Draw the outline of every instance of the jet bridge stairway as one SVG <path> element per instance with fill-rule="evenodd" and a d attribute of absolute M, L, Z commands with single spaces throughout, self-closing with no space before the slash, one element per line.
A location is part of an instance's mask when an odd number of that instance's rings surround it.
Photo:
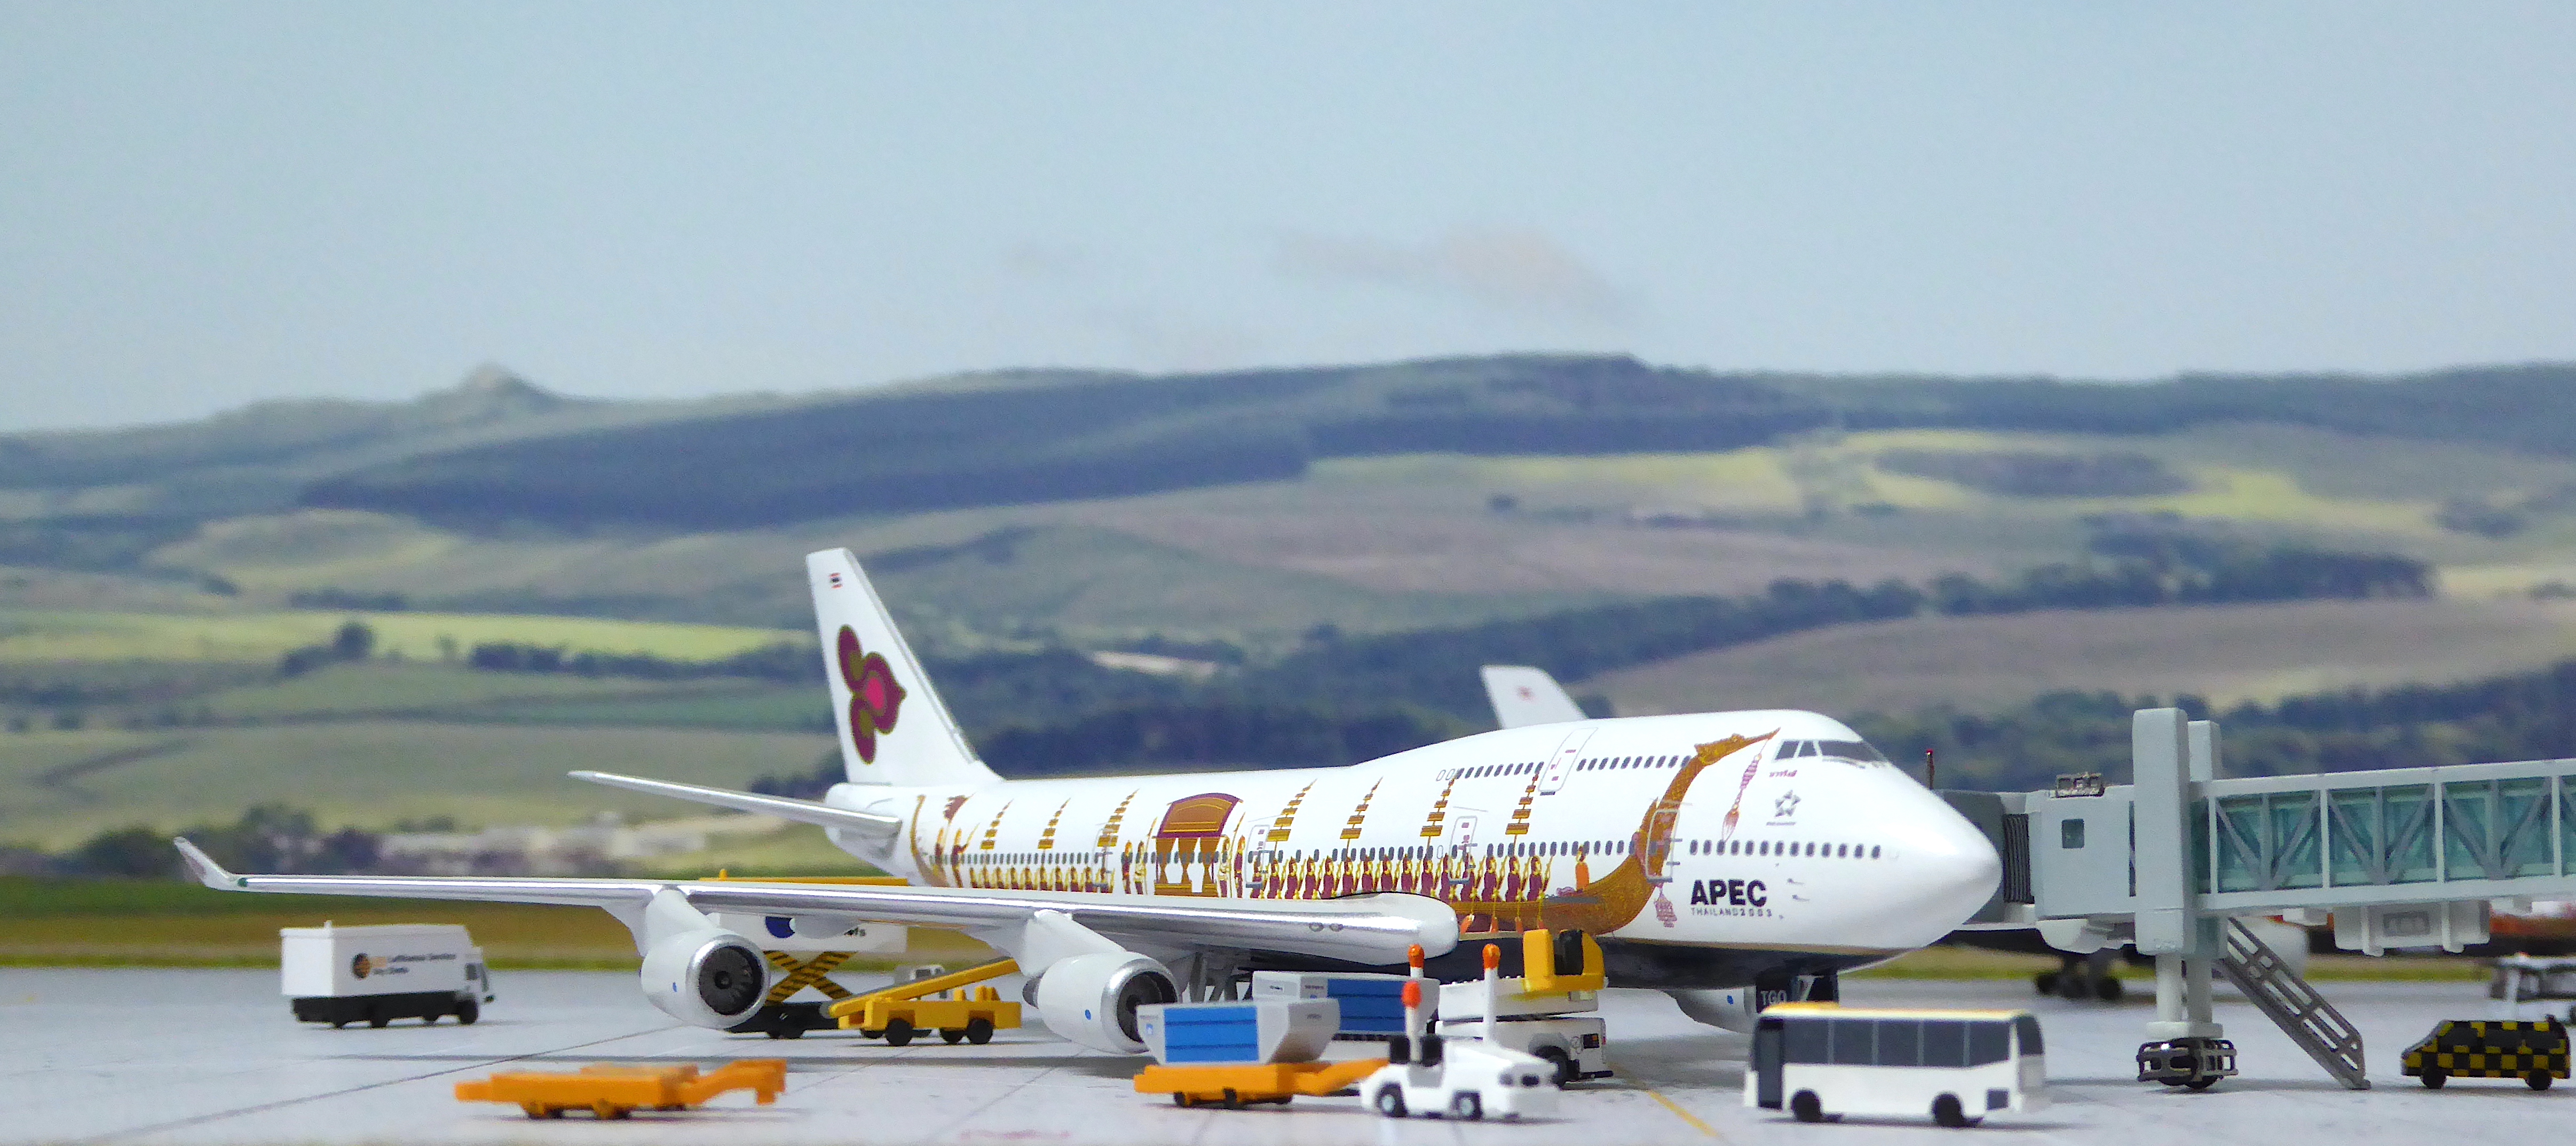
<path fill-rule="evenodd" d="M 2305 981 L 2292 972 L 2284 960 L 2240 922 L 2231 918 L 2224 923 L 2226 954 L 2216 961 L 2216 969 L 2314 1060 L 2347 1089 L 2369 1089 L 2360 1032 Z"/>

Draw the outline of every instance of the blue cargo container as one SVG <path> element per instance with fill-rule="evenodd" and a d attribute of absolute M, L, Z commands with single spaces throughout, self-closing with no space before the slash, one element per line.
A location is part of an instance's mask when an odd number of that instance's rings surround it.
<path fill-rule="evenodd" d="M 1252 995 L 1255 999 L 1332 999 L 1340 1005 L 1340 1026 L 1336 1037 L 1375 1038 L 1404 1033 L 1401 991 L 1407 976 L 1369 973 L 1343 974 L 1336 973 L 1263 971 L 1254 973 Z M 1425 981 L 1426 1022 L 1437 995 L 1437 983 Z"/>
<path fill-rule="evenodd" d="M 1339 1023 L 1338 1004 L 1331 1000 L 1266 1000 L 1150 1005 L 1139 1009 L 1139 1035 L 1158 1061 L 1169 1065 L 1212 1064 L 1248 1064 L 1306 1061 L 1319 1057 Z"/>

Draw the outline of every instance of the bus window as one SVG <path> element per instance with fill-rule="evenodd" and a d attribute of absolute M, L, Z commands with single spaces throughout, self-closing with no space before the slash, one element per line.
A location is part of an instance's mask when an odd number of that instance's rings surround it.
<path fill-rule="evenodd" d="M 1997 1021 L 1969 1023 L 1968 1066 L 1979 1066 L 2002 1061 L 2010 1057 L 2010 1029 L 2007 1023 Z"/>
<path fill-rule="evenodd" d="M 1818 1025 L 1829 1026 L 1832 1031 L 1831 1063 L 1838 1065 L 1872 1065 L 1875 1061 L 1875 1023 L 1867 1020 L 1839 1020 Z"/>
<path fill-rule="evenodd" d="M 2044 1054 L 2042 1033 L 2035 1017 L 2025 1015 L 2013 1019 L 2013 1026 L 2019 1037 L 2018 1053 L 2025 1056 Z"/>
<path fill-rule="evenodd" d="M 1820 1064 L 1830 1061 L 1828 1051 L 1832 1023 L 1811 1020 L 1790 1022 L 1785 1025 L 1781 1059 L 1787 1063 Z"/>
<path fill-rule="evenodd" d="M 1921 1042 L 1921 1065 L 1928 1067 L 1962 1068 L 1970 1065 L 1967 1050 L 1969 1023 L 1945 1020 L 1930 1020 L 1923 1023 Z"/>
<path fill-rule="evenodd" d="M 1877 1050 L 1872 1062 L 1882 1066 L 1914 1067 L 1920 1065 L 1921 1021 L 1908 1019 L 1890 1019 L 1876 1021 Z"/>

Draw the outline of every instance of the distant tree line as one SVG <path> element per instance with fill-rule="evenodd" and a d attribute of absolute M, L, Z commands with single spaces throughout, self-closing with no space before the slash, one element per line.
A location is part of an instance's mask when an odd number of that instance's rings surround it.
<path fill-rule="evenodd" d="M 650 680 L 737 678 L 789 683 L 820 682 L 823 678 L 819 656 L 812 648 L 783 643 L 764 646 L 712 660 L 682 660 L 645 653 L 618 653 L 569 650 L 562 646 L 546 646 L 510 641 L 477 642 L 467 653 L 466 665 L 480 671 L 618 677 Z"/>
<path fill-rule="evenodd" d="M 2019 451 L 1943 451 L 1891 450 L 1877 455 L 1873 464 L 1888 472 L 1938 479 L 1996 494 L 2024 497 L 2132 497 L 2178 493 L 2191 489 L 2190 483 L 2151 456 L 2129 453 L 2077 455 Z"/>
<path fill-rule="evenodd" d="M 348 610 L 374 612 L 402 612 L 410 606 L 405 594 L 397 592 L 351 590 L 328 587 L 291 592 L 288 602 L 291 608 L 319 610 Z"/>
<path fill-rule="evenodd" d="M 48 874 L 87 877 L 157 878 L 184 876 L 184 866 L 172 842 L 173 834 L 185 836 L 230 870 L 303 874 L 344 874 L 371 871 L 381 859 L 381 837 L 354 827 L 324 832 L 309 811 L 276 802 L 254 806 L 230 823 L 202 823 L 175 833 L 144 824 L 106 830 L 62 853 L 50 856 L 27 848 L 2 849 L 14 874 Z"/>
<path fill-rule="evenodd" d="M 330 641 L 296 648 L 281 655 L 278 668 L 281 677 L 295 677 L 332 664 L 366 661 L 373 653 L 376 638 L 373 628 L 361 621 L 349 620 L 338 626 Z"/>

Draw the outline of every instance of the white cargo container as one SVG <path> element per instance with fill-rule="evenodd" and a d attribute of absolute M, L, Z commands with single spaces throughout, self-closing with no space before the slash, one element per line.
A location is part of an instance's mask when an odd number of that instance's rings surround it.
<path fill-rule="evenodd" d="M 463 1023 L 476 1022 L 481 1005 L 495 999 L 481 952 L 472 942 L 466 928 L 454 925 L 380 925 L 339 928 L 326 923 L 322 928 L 281 928 L 281 988 L 300 1022 L 328 1022 L 336 1028 L 361 1020 L 380 1028 L 396 1018 L 419 1018 L 431 1023 L 451 1013 Z"/>

